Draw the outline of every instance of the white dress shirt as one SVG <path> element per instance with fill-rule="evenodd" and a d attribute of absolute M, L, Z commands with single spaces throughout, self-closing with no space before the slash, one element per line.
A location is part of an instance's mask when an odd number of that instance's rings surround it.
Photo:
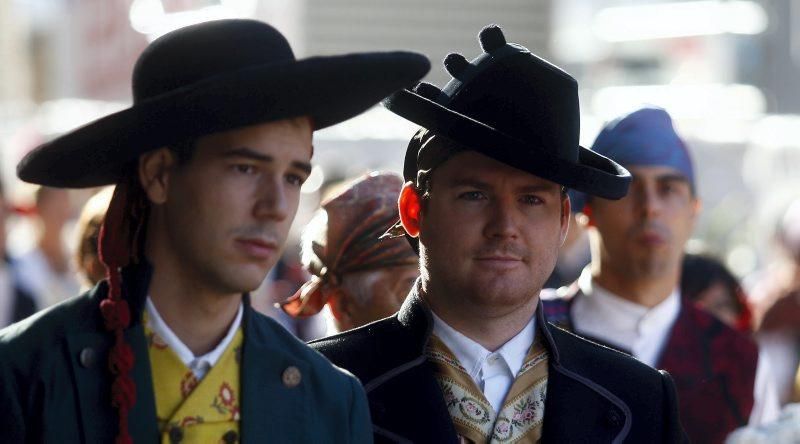
<path fill-rule="evenodd" d="M 483 393 L 491 405 L 495 413 L 501 409 L 504 400 L 524 362 L 535 336 L 535 314 L 525 327 L 516 335 L 494 352 L 489 351 L 481 345 L 454 329 L 433 313 L 434 324 L 433 331 L 455 356 Z"/>
<path fill-rule="evenodd" d="M 589 267 L 586 267 L 577 282 L 585 297 L 578 297 L 572 305 L 570 313 L 574 329 L 577 334 L 592 337 L 630 352 L 635 357 L 650 366 L 655 367 L 659 359 L 680 311 L 681 300 L 679 290 L 675 290 L 662 302 L 651 308 L 640 305 L 622 298 L 597 285 L 592 278 Z M 759 354 L 754 385 L 754 405 L 749 418 L 749 424 L 761 424 L 777 419 L 780 409 L 776 388 L 768 360 L 763 358 L 763 349 Z"/>
<path fill-rule="evenodd" d="M 241 323 L 243 312 L 243 304 L 240 303 L 236 316 L 226 335 L 214 349 L 207 353 L 201 356 L 195 356 L 191 350 L 180 340 L 170 328 L 159 314 L 149 295 L 146 299 L 146 309 L 148 316 L 148 327 L 163 340 L 176 354 L 179 358 L 194 374 L 198 381 L 201 380 L 216 363 L 232 341 Z"/>
<path fill-rule="evenodd" d="M 570 314 L 575 332 L 580 335 L 585 335 L 630 352 L 633 356 L 652 367 L 655 366 L 680 311 L 680 296 L 678 290 L 673 291 L 664 301 L 651 308 L 629 301 L 611 293 L 594 282 L 588 266 L 582 273 L 578 281 L 579 286 L 585 297 L 578 297 L 572 305 Z"/>

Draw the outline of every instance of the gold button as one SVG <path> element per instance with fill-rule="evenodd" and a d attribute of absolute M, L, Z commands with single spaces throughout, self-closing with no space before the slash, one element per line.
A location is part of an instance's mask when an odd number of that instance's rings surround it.
<path fill-rule="evenodd" d="M 282 381 L 284 385 L 288 388 L 293 388 L 299 385 L 302 379 L 302 376 L 298 368 L 294 366 L 288 366 L 284 371 L 282 375 Z"/>

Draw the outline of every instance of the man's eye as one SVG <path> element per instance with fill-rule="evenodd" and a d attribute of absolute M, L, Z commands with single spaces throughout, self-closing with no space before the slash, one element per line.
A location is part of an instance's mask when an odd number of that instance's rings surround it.
<path fill-rule="evenodd" d="M 484 194 L 482 192 L 478 191 L 470 191 L 462 193 L 458 196 L 461 199 L 472 201 L 480 200 L 485 198 Z"/>
<path fill-rule="evenodd" d="M 672 184 L 663 184 L 661 187 L 661 193 L 665 195 L 668 195 L 676 193 L 678 191 L 678 187 L 676 185 Z"/>
<path fill-rule="evenodd" d="M 238 164 L 233 166 L 236 172 L 249 175 L 254 173 L 256 172 L 256 168 L 252 165 L 246 164 Z"/>
<path fill-rule="evenodd" d="M 286 177 L 287 182 L 293 185 L 302 186 L 305 181 L 305 177 L 295 174 L 288 174 Z"/>
<path fill-rule="evenodd" d="M 544 201 L 540 198 L 536 196 L 532 195 L 526 195 L 521 198 L 522 202 L 527 205 L 540 205 L 544 203 Z"/>

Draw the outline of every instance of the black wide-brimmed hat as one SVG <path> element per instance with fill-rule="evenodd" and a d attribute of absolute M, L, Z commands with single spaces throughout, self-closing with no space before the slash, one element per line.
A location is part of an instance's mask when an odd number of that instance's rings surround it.
<path fill-rule="evenodd" d="M 126 166 L 144 152 L 213 133 L 253 124 L 301 116 L 310 116 L 314 129 L 321 129 L 359 114 L 394 91 L 414 84 L 428 72 L 430 64 L 423 55 L 407 52 L 362 53 L 297 60 L 284 36 L 271 26 L 259 21 L 234 19 L 208 22 L 183 28 L 165 35 L 151 43 L 139 57 L 133 72 L 133 106 L 102 118 L 36 148 L 21 160 L 17 168 L 18 176 L 24 181 L 58 187 L 88 187 L 116 183 L 125 173 Z"/>
<path fill-rule="evenodd" d="M 517 168 L 573 189 L 610 199 L 619 199 L 626 194 L 631 178 L 629 172 L 613 161 L 578 144 L 580 120 L 576 80 L 564 71 L 517 44 L 507 43 L 500 28 L 490 24 L 479 33 L 479 41 L 484 53 L 470 62 L 461 54 L 449 54 L 444 61 L 445 68 L 453 77 L 442 90 L 433 85 L 422 82 L 412 90 L 398 91 L 383 102 L 386 108 L 425 128 L 410 143 L 405 157 L 404 178 L 416 182 L 419 170 L 430 166 L 420 164 L 429 134 L 446 138 L 469 150 L 473 150 Z"/>

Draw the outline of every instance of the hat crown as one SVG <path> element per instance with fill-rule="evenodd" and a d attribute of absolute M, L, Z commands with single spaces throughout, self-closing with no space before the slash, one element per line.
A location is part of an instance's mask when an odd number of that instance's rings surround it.
<path fill-rule="evenodd" d="M 497 130 L 527 143 L 537 150 L 546 151 L 560 158 L 574 162 L 578 157 L 580 122 L 577 83 L 573 77 L 549 62 L 533 54 L 525 47 L 512 43 L 507 43 L 500 28 L 495 25 L 489 25 L 480 33 L 479 41 L 484 52 L 470 62 L 462 61 L 460 55 L 450 55 L 445 60 L 446 69 L 454 77 L 445 85 L 437 103 L 491 126 Z"/>
<path fill-rule="evenodd" d="M 158 38 L 146 48 L 137 61 L 133 71 L 132 86 L 134 103 L 164 94 L 215 76 L 259 65 L 290 62 L 296 59 L 288 42 L 278 30 L 265 23 L 253 20 L 239 19 L 227 19 L 208 22 L 185 27 Z"/>

